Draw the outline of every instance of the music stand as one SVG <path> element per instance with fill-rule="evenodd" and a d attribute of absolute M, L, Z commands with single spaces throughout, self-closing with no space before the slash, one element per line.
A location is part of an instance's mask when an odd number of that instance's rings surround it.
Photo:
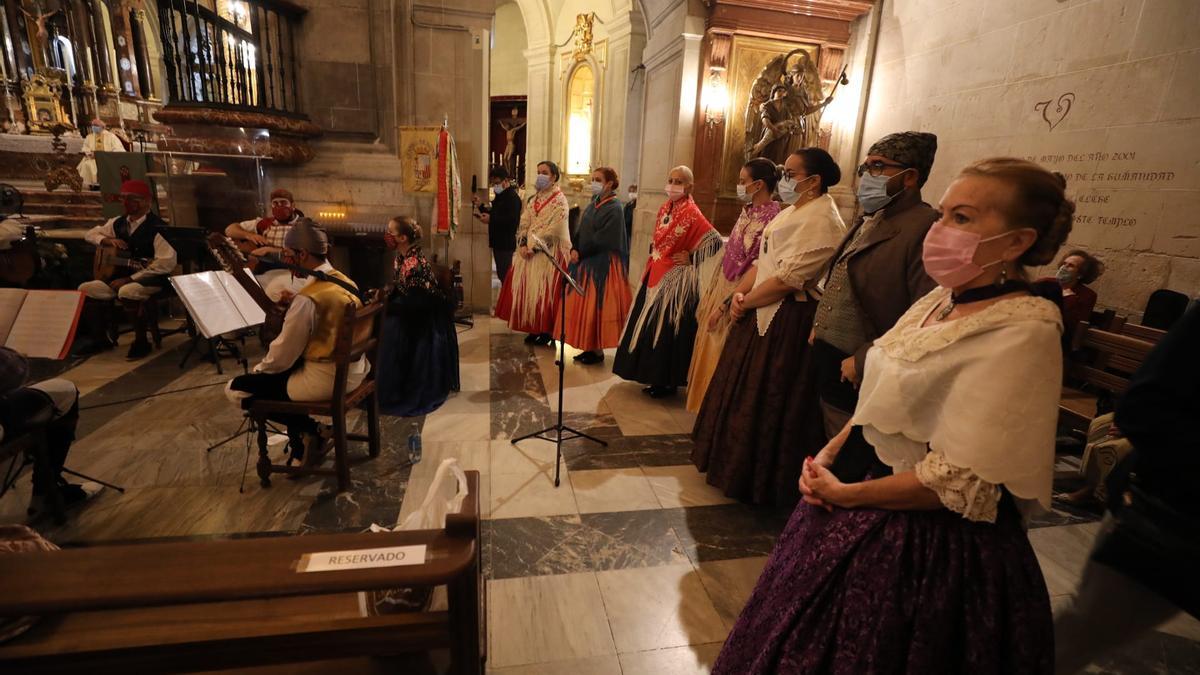
<path fill-rule="evenodd" d="M 554 483 L 555 487 L 560 486 L 561 448 L 563 441 L 583 438 L 607 447 L 608 443 L 563 424 L 563 395 L 565 375 L 565 337 L 566 315 L 565 309 L 568 285 L 579 294 L 583 296 L 583 289 L 547 250 L 541 246 L 535 245 L 534 251 L 546 256 L 563 280 L 560 286 L 560 313 L 561 327 L 559 339 L 559 353 L 557 363 L 559 375 L 557 424 L 530 434 L 511 440 L 514 445 L 524 440 L 535 438 L 554 442 L 556 446 L 555 476 Z M 552 431 L 556 434 L 552 437 L 546 435 Z M 573 434 L 564 438 L 563 432 Z"/>

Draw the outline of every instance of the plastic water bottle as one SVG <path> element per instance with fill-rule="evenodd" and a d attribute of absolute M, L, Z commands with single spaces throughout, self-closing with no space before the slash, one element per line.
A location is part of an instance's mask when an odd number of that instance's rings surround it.
<path fill-rule="evenodd" d="M 408 438 L 408 451 L 410 463 L 414 465 L 420 462 L 422 457 L 422 442 L 420 429 L 418 423 L 415 422 L 411 424 L 410 431 Z"/>

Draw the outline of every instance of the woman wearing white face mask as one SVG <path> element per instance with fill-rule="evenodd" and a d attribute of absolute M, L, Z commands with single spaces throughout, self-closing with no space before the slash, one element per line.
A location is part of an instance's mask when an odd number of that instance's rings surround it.
<path fill-rule="evenodd" d="M 495 313 L 498 318 L 506 321 L 512 330 L 529 334 L 525 340 L 527 344 L 547 345 L 553 340 L 551 333 L 559 316 L 559 275 L 552 263 L 540 250 L 553 255 L 565 268 L 571 246 L 568 220 L 569 204 L 557 184 L 561 175 L 556 164 L 547 161 L 537 164 L 536 191 L 522 210 L 517 236 L 517 255 L 502 286 Z"/>
<path fill-rule="evenodd" d="M 1054 302 L 1031 295 L 1025 268 L 1049 263 L 1071 230 L 1074 209 L 1060 178 L 1031 162 L 999 157 L 967 167 L 946 191 L 941 203 L 942 215 L 926 235 L 922 259 L 930 276 L 941 285 L 916 303 L 869 350 L 859 399 L 851 422 L 815 458 L 806 461 L 799 487 L 805 501 L 796 508 L 712 671 L 714 675 L 789 672 L 1053 673 L 1055 665 L 1050 603 L 1045 582 L 1022 523 L 1021 508 L 1049 507 L 1054 463 L 1054 437 L 1061 384 L 1060 317 Z M 894 474 L 842 484 L 829 469 L 855 425 Z"/>
<path fill-rule="evenodd" d="M 778 215 L 782 207 L 773 197 L 778 182 L 780 171 L 772 161 L 764 158 L 755 158 L 746 163 L 740 171 L 737 191 L 739 198 L 745 205 L 728 239 L 720 265 L 713 272 L 703 296 L 697 313 L 700 329 L 697 334 L 688 375 L 687 410 L 698 413 L 721 354 L 731 326 L 725 302 L 752 268 L 758 256 L 760 238 L 764 228 Z"/>
<path fill-rule="evenodd" d="M 720 237 L 692 199 L 693 175 L 689 167 L 681 166 L 670 171 L 665 189 L 668 199 L 659 210 L 650 253 L 643 279 L 615 358 L 613 372 L 622 378 L 649 385 L 642 390 L 652 397 L 661 398 L 673 395 L 678 387 L 686 384 L 692 349 L 697 331 L 696 311 L 700 296 L 700 279 L 707 276 L 710 264 L 715 264 L 722 245 Z"/>
<path fill-rule="evenodd" d="M 603 350 L 618 345 L 631 302 L 627 277 L 628 259 L 628 243 L 625 236 L 622 208 L 616 196 L 619 180 L 616 171 L 609 167 L 600 167 L 592 173 L 592 199 L 581 214 L 573 249 L 570 254 L 572 276 L 584 289 L 584 294 L 568 293 L 566 304 L 565 343 L 583 351 L 574 360 L 586 365 L 597 364 L 604 360 Z M 561 335 L 562 324 L 556 324 L 554 336 Z"/>
<path fill-rule="evenodd" d="M 699 470 L 707 472 L 706 481 L 722 490 L 726 496 L 759 504 L 794 504 L 798 498 L 795 489 L 804 455 L 818 451 L 824 441 L 816 390 L 805 376 L 809 347 L 805 339 L 811 328 L 816 309 L 815 289 L 846 229 L 828 189 L 840 182 L 841 172 L 831 155 L 818 148 L 801 148 L 788 157 L 777 189 L 786 206 L 764 229 L 754 265 L 747 271 L 736 288 L 727 293 L 718 311 L 733 322 L 694 427 L 692 461 Z"/>

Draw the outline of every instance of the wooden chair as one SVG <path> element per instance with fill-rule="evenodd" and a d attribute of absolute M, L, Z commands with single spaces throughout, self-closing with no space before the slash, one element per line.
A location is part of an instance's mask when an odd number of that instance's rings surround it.
<path fill-rule="evenodd" d="M 1157 344 L 1168 332 L 1164 330 L 1139 324 L 1133 324 L 1125 323 L 1120 328 L 1119 333 L 1154 344 Z"/>
<path fill-rule="evenodd" d="M 448 514 L 445 529 L 384 533 L 357 533 L 107 545 L 0 556 L 0 616 L 43 616 L 29 631 L 0 646 L 0 673 L 118 673 L 206 671 L 357 657 L 382 657 L 448 647 L 457 673 L 481 675 L 486 657 L 486 588 L 482 582 L 478 471 L 467 471 L 469 491 L 459 514 Z M 414 545 L 427 546 L 424 564 L 305 573 L 297 570 L 306 554 Z M 447 607 L 382 615 L 362 608 L 359 592 L 405 587 L 446 585 Z"/>
<path fill-rule="evenodd" d="M 1080 322 L 1074 335 L 1070 358 L 1066 361 L 1066 371 L 1069 379 L 1080 387 L 1064 386 L 1060 403 L 1060 419 L 1073 429 L 1085 431 L 1097 412 L 1100 391 L 1119 396 L 1127 388 L 1130 376 L 1135 372 L 1155 345 L 1150 342 L 1127 335 L 1099 329 L 1084 322 Z"/>
<path fill-rule="evenodd" d="M 386 310 L 385 296 L 376 290 L 366 305 L 359 307 L 348 305 L 337 334 L 333 358 L 336 368 L 333 396 L 329 401 L 305 402 L 255 400 L 248 411 L 257 431 L 259 454 L 256 470 L 263 487 L 269 487 L 271 473 L 299 475 L 337 475 L 338 493 L 350 488 L 350 465 L 378 457 L 381 447 L 378 403 L 375 394 L 375 373 L 372 367 L 364 380 L 352 390 L 348 391 L 349 368 L 365 355 L 370 363 L 375 363 L 383 317 Z M 277 465 L 272 463 L 268 455 L 267 432 L 267 418 L 274 414 L 291 414 L 328 416 L 332 418 L 334 454 L 334 467 Z M 367 435 L 348 433 L 346 413 L 356 408 L 365 403 L 368 424 Z M 368 443 L 368 456 L 349 458 L 347 446 L 349 440 Z"/>

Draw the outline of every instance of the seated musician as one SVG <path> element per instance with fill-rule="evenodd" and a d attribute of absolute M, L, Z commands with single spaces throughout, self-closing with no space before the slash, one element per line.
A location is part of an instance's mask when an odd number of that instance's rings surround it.
<path fill-rule="evenodd" d="M 261 219 L 253 219 L 229 225 L 224 233 L 236 242 L 242 250 L 259 259 L 255 268 L 256 277 L 272 301 L 278 302 L 286 290 L 293 294 L 303 287 L 304 281 L 293 276 L 290 270 L 270 263 L 270 257 L 281 255 L 284 237 L 298 218 L 303 218 L 304 214 L 294 207 L 294 200 L 291 192 L 283 188 L 272 191 L 270 196 L 271 214 Z"/>
<path fill-rule="evenodd" d="M 413 417 L 430 413 L 442 406 L 451 392 L 459 388 L 459 352 L 454 318 L 455 300 L 450 279 L 440 278 L 423 254 L 421 247 L 422 231 L 416 221 L 407 215 L 390 219 L 385 240 L 388 247 L 397 251 L 394 267 L 394 290 L 384 324 L 381 344 L 376 361 L 377 396 L 382 414 L 404 417 Z"/>
<path fill-rule="evenodd" d="M 43 468 L 35 465 L 33 475 L 34 487 L 27 514 L 34 519 L 44 511 L 47 496 L 43 492 L 43 487 L 51 480 L 56 481 L 65 506 L 69 507 L 78 505 L 97 495 L 104 487 L 91 481 L 80 484 L 68 484 L 61 475 L 67 454 L 74 439 L 79 410 L 78 405 L 79 391 L 71 381 L 58 378 L 25 385 L 28 374 L 28 364 L 24 357 L 11 349 L 0 347 L 0 441 L 16 437 L 39 426 L 44 428 L 52 476 L 42 476 Z"/>
<path fill-rule="evenodd" d="M 333 358 L 338 329 L 347 305 L 361 306 L 361 300 L 348 289 L 357 288 L 350 279 L 333 268 L 326 258 L 329 248 L 327 234 L 309 218 L 299 218 L 288 231 L 282 243 L 282 259 L 289 264 L 325 275 L 307 284 L 295 296 L 285 292 L 283 300 L 288 306 L 280 335 L 271 343 L 267 354 L 250 374 L 235 377 L 226 387 L 227 396 L 247 409 L 254 398 L 281 401 L 328 401 L 333 393 L 336 368 Z M 277 415 L 272 420 L 287 426 L 291 459 L 298 459 L 310 466 L 319 462 L 318 424 L 311 417 L 304 415 Z M 364 357 L 351 366 L 348 387 L 356 387 L 366 377 L 368 363 Z"/>
<path fill-rule="evenodd" d="M 108 309 L 115 298 L 121 300 L 133 323 L 136 335 L 126 358 L 140 359 L 152 351 L 142 303 L 161 291 L 177 264 L 177 253 L 164 236 L 166 225 L 160 217 L 151 211 L 151 188 L 145 181 L 129 180 L 121 184 L 120 195 L 125 213 L 87 231 L 84 240 L 98 247 L 109 246 L 135 260 L 133 267 L 123 268 L 120 276 L 110 279 L 98 279 L 81 284 L 79 288 L 89 299 L 85 306 L 85 321 L 96 350 L 111 347 L 106 334 Z"/>

